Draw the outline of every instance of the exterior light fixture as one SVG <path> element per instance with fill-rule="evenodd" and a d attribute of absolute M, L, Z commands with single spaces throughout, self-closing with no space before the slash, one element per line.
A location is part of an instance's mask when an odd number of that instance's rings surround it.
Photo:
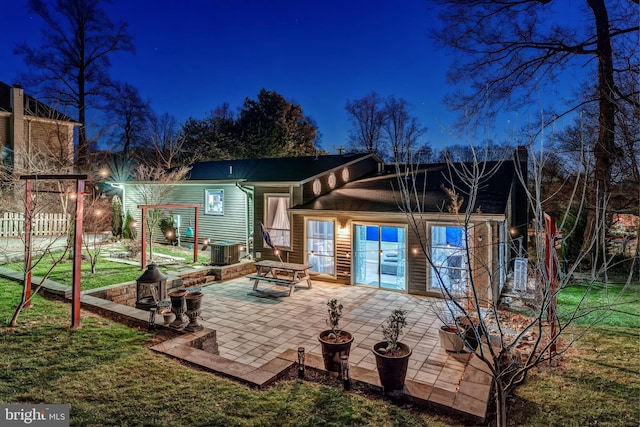
<path fill-rule="evenodd" d="M 297 354 L 298 352 L 298 378 L 300 379 L 304 379 L 305 375 L 305 348 L 303 347 L 298 347 Z"/>
<path fill-rule="evenodd" d="M 333 189 L 336 185 L 336 177 L 334 173 L 332 171 L 328 177 L 328 184 L 331 189 Z"/>
<path fill-rule="evenodd" d="M 348 182 L 350 175 L 348 168 L 345 167 L 342 171 L 341 175 L 342 179 L 344 182 Z"/>
<path fill-rule="evenodd" d="M 322 186 L 321 183 L 319 179 L 315 179 L 312 185 L 313 194 L 318 195 L 321 193 Z"/>
<path fill-rule="evenodd" d="M 155 326 L 156 307 L 152 307 L 150 310 L 149 315 L 148 329 L 149 331 L 154 330 Z"/>
<path fill-rule="evenodd" d="M 340 358 L 340 360 L 341 374 L 343 382 L 343 387 L 345 391 L 346 391 L 350 390 L 350 386 L 349 367 L 348 356 L 343 354 Z"/>

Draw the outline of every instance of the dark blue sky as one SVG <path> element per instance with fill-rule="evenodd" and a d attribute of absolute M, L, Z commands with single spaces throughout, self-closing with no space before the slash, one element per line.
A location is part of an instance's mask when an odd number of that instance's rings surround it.
<path fill-rule="evenodd" d="M 154 110 L 159 113 L 169 112 L 181 122 L 189 117 L 204 118 L 206 113 L 227 100 L 234 109 L 248 97 L 255 98 L 261 88 L 273 90 L 300 104 L 307 115 L 315 119 L 323 136 L 321 147 L 330 152 L 345 144 L 350 126 L 344 107 L 347 99 L 357 99 L 374 89 L 382 96 L 393 95 L 404 98 L 411 104 L 413 113 L 428 130 L 425 137 L 436 148 L 455 143 L 469 143 L 448 134 L 455 117 L 446 111 L 441 102 L 445 89 L 445 76 L 448 58 L 432 46 L 427 34 L 436 17 L 422 0 L 385 1 L 379 0 L 193 0 L 171 1 L 115 0 L 109 10 L 115 22 L 126 21 L 135 40 L 136 55 L 121 53 L 113 57 L 112 78 L 134 84 L 144 97 L 151 99 Z M 26 41 L 35 46 L 39 45 L 41 20 L 26 13 L 26 0 L 13 0 L 4 4 L 0 24 L 0 80 L 13 84 L 19 71 L 24 70 L 22 59 L 11 52 L 17 43 Z M 509 127 L 506 123 L 495 123 L 495 128 L 504 130 Z"/>

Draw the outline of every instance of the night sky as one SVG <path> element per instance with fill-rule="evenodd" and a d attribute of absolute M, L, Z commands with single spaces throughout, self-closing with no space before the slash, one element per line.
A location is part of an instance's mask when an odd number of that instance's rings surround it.
<path fill-rule="evenodd" d="M 449 58 L 433 47 L 428 35 L 430 27 L 436 23 L 435 13 L 421 0 L 386 1 L 376 0 L 268 0 L 193 0 L 171 1 L 115 0 L 108 9 L 114 22 L 127 21 L 136 46 L 137 54 L 120 53 L 112 58 L 111 78 L 128 82 L 137 87 L 143 97 L 150 99 L 156 113 L 170 113 L 181 122 L 190 117 L 200 119 L 217 106 L 226 101 L 235 109 L 248 97 L 255 99 L 261 88 L 273 90 L 301 105 L 306 115 L 314 118 L 322 135 L 321 148 L 334 153 L 337 147 L 345 146 L 350 126 L 344 107 L 347 99 L 358 99 L 373 89 L 383 96 L 393 95 L 406 99 L 413 108 L 412 112 L 428 130 L 424 137 L 436 148 L 449 144 L 470 142 L 456 138 L 449 133 L 455 117 L 447 112 L 441 101 L 445 92 L 445 75 Z M 0 80 L 10 84 L 16 82 L 17 72 L 25 70 L 22 58 L 13 54 L 14 45 L 22 41 L 38 47 L 42 22 L 39 17 L 26 14 L 26 0 L 3 1 L 3 12 L 0 18 Z M 494 125 L 500 133 L 508 130 L 510 118 L 509 113 Z"/>

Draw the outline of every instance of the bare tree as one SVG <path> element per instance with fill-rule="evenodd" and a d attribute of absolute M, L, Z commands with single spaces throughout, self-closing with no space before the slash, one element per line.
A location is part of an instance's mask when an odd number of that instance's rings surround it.
<path fill-rule="evenodd" d="M 138 199 L 142 205 L 158 205 L 165 204 L 177 185 L 185 179 L 190 169 L 189 167 L 181 167 L 168 170 L 161 166 L 152 166 L 141 164 L 135 170 L 135 175 L 136 183 L 132 185 L 134 191 L 137 193 Z M 147 212 L 146 224 L 149 247 L 149 257 L 153 261 L 153 240 L 156 231 L 162 218 L 162 209 L 148 209 Z"/>
<path fill-rule="evenodd" d="M 144 101 L 135 87 L 128 83 L 118 82 L 113 82 L 106 94 L 106 104 L 107 114 L 113 127 L 112 132 L 114 139 L 114 144 L 121 152 L 123 157 L 128 158 L 131 154 L 132 148 L 142 146 L 144 134 L 151 120 L 152 114 L 149 100 Z"/>
<path fill-rule="evenodd" d="M 623 80 L 637 80 L 640 68 L 637 39 L 640 28 L 638 24 L 638 1 L 618 0 L 607 2 L 603 0 L 585 0 L 583 4 L 532 0 L 513 2 L 471 0 L 432 0 L 439 8 L 439 16 L 443 25 L 434 32 L 435 40 L 459 53 L 448 75 L 451 82 L 462 88 L 445 99 L 449 105 L 464 114 L 463 121 L 479 123 L 487 116 L 494 116 L 497 112 L 535 105 L 538 94 L 553 90 L 553 85 L 563 77 L 566 84 L 574 83 L 582 73 L 585 81 L 595 82 L 595 92 L 585 96 L 572 97 L 550 121 L 591 104 L 596 105 L 598 115 L 597 137 L 589 149 L 594 155 L 594 184 L 590 186 L 588 218 L 584 241 L 589 243 L 598 227 L 598 214 L 604 210 L 610 193 L 612 166 L 622 154 L 615 137 L 617 130 L 616 111 L 621 104 L 639 105 L 637 87 L 630 87 L 631 91 L 624 91 Z"/>
<path fill-rule="evenodd" d="M 107 234 L 111 227 L 111 204 L 108 198 L 98 191 L 85 195 L 82 241 L 84 249 L 83 253 L 87 258 L 90 264 L 92 274 L 96 274 L 96 266 L 107 240 Z"/>
<path fill-rule="evenodd" d="M 169 169 L 176 166 L 176 159 L 182 155 L 182 149 L 185 143 L 185 139 L 184 135 L 181 131 L 175 118 L 167 113 L 157 115 L 152 115 L 149 124 L 147 132 L 147 137 L 153 150 L 151 163 L 147 158 L 146 163 L 150 163 Z M 181 162 L 185 165 L 185 159 Z M 186 163 L 190 162 L 186 159 Z"/>
<path fill-rule="evenodd" d="M 347 101 L 345 107 L 349 119 L 352 124 L 352 128 L 349 136 L 350 148 L 355 151 L 365 151 L 383 155 L 385 149 L 383 137 L 383 127 L 385 119 L 385 114 L 383 110 L 383 99 L 374 91 L 359 99 Z"/>
<path fill-rule="evenodd" d="M 20 300 L 9 323 L 10 327 L 15 327 L 22 310 L 30 306 L 33 298 L 41 289 L 44 283 L 55 267 L 66 260 L 67 255 L 73 244 L 72 240 L 69 236 L 69 232 L 73 218 L 68 212 L 68 207 L 75 198 L 74 189 L 63 182 L 39 181 L 34 179 L 32 196 L 28 202 L 25 196 L 25 181 L 15 177 L 10 184 L 14 206 L 21 205 L 24 210 L 18 235 L 24 251 L 23 266 L 23 288 Z M 48 235 L 39 238 L 34 226 L 40 216 L 55 214 L 63 218 L 56 221 L 58 225 L 56 232 L 50 224 Z M 38 285 L 33 289 L 30 282 L 32 270 L 41 262 L 46 262 L 51 264 Z M 27 221 L 32 224 L 31 230 L 26 227 Z"/>
<path fill-rule="evenodd" d="M 81 163 L 87 162 L 90 142 L 86 132 L 87 110 L 92 106 L 91 99 L 101 97 L 109 83 L 107 72 L 110 65 L 110 56 L 119 51 L 134 52 L 132 37 L 127 31 L 127 24 L 123 23 L 116 26 L 108 16 L 102 6 L 103 0 L 57 0 L 53 3 L 42 0 L 29 0 L 27 5 L 30 12 L 40 17 L 46 26 L 42 33 L 42 46 L 34 47 L 22 44 L 15 49 L 16 53 L 23 56 L 25 62 L 31 71 L 23 77 L 27 83 L 40 89 L 43 99 L 54 105 L 70 106 L 78 115 L 78 120 L 82 125 L 79 131 L 78 156 Z"/>
<path fill-rule="evenodd" d="M 404 99 L 391 96 L 384 101 L 384 118 L 383 131 L 390 150 L 393 162 L 414 163 L 418 160 L 410 158 L 411 155 L 419 154 L 423 155 L 429 144 L 423 144 L 422 147 L 418 147 L 420 138 L 425 134 L 426 128 L 422 127 L 416 117 L 410 115 L 408 102 Z"/>
<path fill-rule="evenodd" d="M 531 221 L 534 240 L 528 259 L 526 289 L 522 290 L 524 296 L 530 298 L 531 315 L 520 323 L 509 322 L 509 314 L 500 309 L 498 295 L 496 291 L 504 264 L 495 268 L 488 253 L 498 254 L 500 250 L 498 239 L 482 239 L 477 237 L 486 227 L 484 220 L 476 217 L 483 207 L 478 204 L 478 196 L 488 181 L 507 160 L 488 162 L 479 159 L 478 154 L 473 161 L 464 163 L 448 162 L 448 182 L 443 189 L 448 201 L 441 209 L 449 221 L 454 220 L 463 233 L 455 257 L 462 257 L 463 273 L 451 277 L 441 259 L 436 259 L 430 247 L 431 237 L 427 233 L 427 221 L 433 219 L 427 215 L 425 190 L 429 177 L 415 166 L 398 169 L 397 189 L 399 204 L 406 215 L 411 229 L 420 243 L 436 288 L 440 289 L 442 300 L 430 306 L 444 323 L 455 322 L 460 338 L 469 345 L 477 341 L 477 347 L 467 347 L 473 356 L 482 361 L 486 370 L 493 378 L 498 427 L 508 424 L 507 397 L 526 380 L 530 371 L 544 362 L 549 361 L 565 352 L 594 325 L 601 321 L 608 311 L 621 308 L 620 294 L 611 293 L 605 301 L 590 306 L 589 293 L 601 282 L 606 282 L 606 272 L 615 265 L 611 258 L 605 257 L 592 281 L 583 285 L 581 302 L 574 308 L 557 307 L 557 298 L 568 287 L 576 265 L 589 254 L 590 247 L 599 243 L 595 236 L 579 254 L 567 274 L 559 275 L 560 260 L 556 245 L 557 236 L 543 207 L 542 185 L 548 153 L 542 149 L 529 157 L 530 182 L 526 182 L 526 175 L 520 165 L 523 159 L 516 156 L 514 168 L 519 184 L 526 195 L 526 202 L 533 215 Z M 566 184 L 572 198 L 584 208 L 588 194 L 585 175 L 581 174 Z M 562 228 L 568 213 L 556 212 L 558 228 Z M 605 210 L 598 210 L 597 228 L 604 227 Z M 590 314 L 596 319 L 585 325 L 577 325 L 578 320 Z M 628 260 L 631 271 L 638 259 Z"/>

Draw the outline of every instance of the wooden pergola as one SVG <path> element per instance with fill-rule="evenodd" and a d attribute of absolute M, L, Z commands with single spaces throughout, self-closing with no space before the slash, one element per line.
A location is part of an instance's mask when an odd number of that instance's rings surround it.
<path fill-rule="evenodd" d="M 72 311 L 71 328 L 74 329 L 80 327 L 81 264 L 83 223 L 84 207 L 84 196 L 85 182 L 88 178 L 88 175 L 78 175 L 68 174 L 66 175 L 21 175 L 20 179 L 25 181 L 26 186 L 25 195 L 25 253 L 26 273 L 24 281 L 25 291 L 25 300 L 29 300 L 31 293 L 31 281 L 32 277 L 31 272 L 31 239 L 33 204 L 33 181 L 46 180 L 76 180 L 76 198 L 74 231 L 73 250 L 72 291 Z M 40 191 L 35 190 L 36 194 Z"/>
<path fill-rule="evenodd" d="M 142 210 L 141 214 L 142 222 L 141 226 L 142 230 L 141 239 L 141 270 L 145 268 L 146 264 L 146 217 L 147 209 L 174 209 L 193 208 L 195 209 L 194 242 L 194 262 L 197 262 L 198 258 L 198 235 L 199 229 L 198 225 L 199 209 L 203 206 L 199 204 L 160 204 L 158 205 L 138 205 L 137 207 Z"/>

